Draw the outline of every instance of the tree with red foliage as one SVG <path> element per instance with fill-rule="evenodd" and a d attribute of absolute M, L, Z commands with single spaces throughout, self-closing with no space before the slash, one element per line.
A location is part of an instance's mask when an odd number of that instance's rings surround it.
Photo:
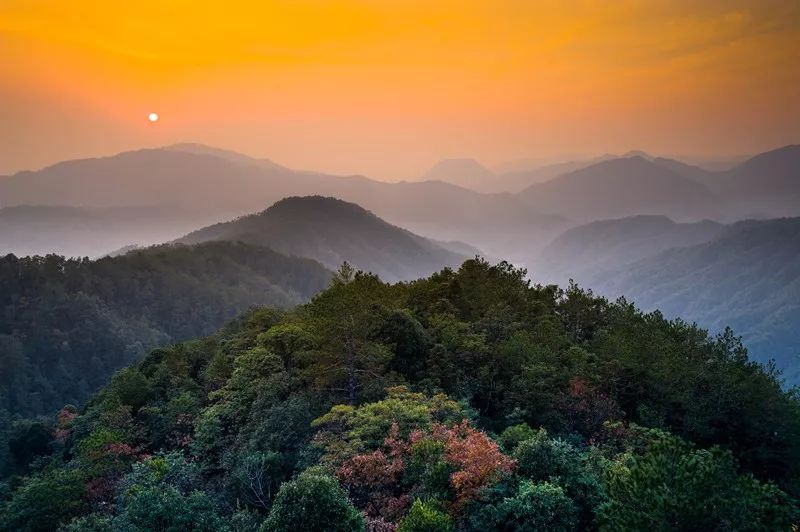
<path fill-rule="evenodd" d="M 71 405 L 66 405 L 57 413 L 56 420 L 56 426 L 53 433 L 54 439 L 64 444 L 72 434 L 74 422 L 78 415 L 77 409 Z"/>
<path fill-rule="evenodd" d="M 393 423 L 381 449 L 353 456 L 347 460 L 338 468 L 336 475 L 342 485 L 347 489 L 354 500 L 363 503 L 365 514 L 372 516 L 379 516 L 389 519 L 396 519 L 403 513 L 411 501 L 411 497 L 400 488 L 401 480 L 405 471 L 405 463 L 403 457 L 408 451 L 409 444 L 399 437 L 399 426 Z"/>
<path fill-rule="evenodd" d="M 454 508 L 461 510 L 466 502 L 477 498 L 482 490 L 498 481 L 503 474 L 507 474 L 511 472 L 515 464 L 514 460 L 504 455 L 500 450 L 497 444 L 484 433 L 472 427 L 465 419 L 461 424 L 448 429 L 440 425 L 434 426 L 434 436 L 444 437 L 445 447 L 445 461 L 455 466 L 458 470 L 451 474 L 450 481 L 455 493 Z"/>
<path fill-rule="evenodd" d="M 398 426 L 394 423 L 385 440 L 382 448 L 353 456 L 344 462 L 337 470 L 337 477 L 368 515 L 396 520 L 404 514 L 410 503 L 417 495 L 435 492 L 437 487 L 429 485 L 434 476 L 430 475 L 430 471 L 447 472 L 447 495 L 449 510 L 457 516 L 469 501 L 479 498 L 481 491 L 497 482 L 503 475 L 511 472 L 515 464 L 514 460 L 503 454 L 497 445 L 484 433 L 472 427 L 469 421 L 465 420 L 451 427 L 441 424 L 433 424 L 432 429 L 412 431 L 406 439 L 400 436 Z M 417 452 L 424 444 L 440 444 L 430 446 L 435 452 L 425 453 Z M 421 474 L 411 470 L 415 464 L 427 473 Z M 417 464 L 421 460 L 428 463 Z"/>

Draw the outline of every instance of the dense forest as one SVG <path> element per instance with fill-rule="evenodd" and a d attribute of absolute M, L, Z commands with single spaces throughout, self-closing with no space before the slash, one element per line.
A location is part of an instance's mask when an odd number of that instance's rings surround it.
<path fill-rule="evenodd" d="M 247 312 L 211 336 L 154 350 L 141 361 L 121 371 L 83 408 L 66 405 L 52 421 L 4 423 L 0 520 L 3 530 L 130 531 L 161 530 L 287 531 L 292 530 L 367 531 L 792 530 L 798 521 L 796 498 L 800 492 L 800 406 L 794 392 L 784 391 L 775 369 L 749 361 L 745 350 L 731 331 L 713 337 L 698 327 L 641 311 L 623 299 L 613 303 L 581 289 L 531 286 L 523 270 L 476 259 L 413 282 L 388 284 L 343 265 L 329 288 L 294 310 L 260 308 Z"/>
<path fill-rule="evenodd" d="M 251 307 L 264 304 L 284 308 L 306 301 L 329 283 L 330 272 L 313 260 L 285 256 L 268 249 L 237 243 L 211 243 L 198 246 L 161 246 L 116 257 L 97 260 L 69 259 L 55 255 L 20 258 L 10 255 L 0 258 L 0 398 L 0 412 L 25 415 L 49 414 L 67 403 L 81 404 L 106 382 L 113 372 L 141 358 L 152 348 L 211 333 L 232 318 Z"/>

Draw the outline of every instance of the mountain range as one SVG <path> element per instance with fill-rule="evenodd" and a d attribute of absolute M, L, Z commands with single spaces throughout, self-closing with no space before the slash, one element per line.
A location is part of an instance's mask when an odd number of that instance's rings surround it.
<path fill-rule="evenodd" d="M 169 244 L 140 249 L 128 247 L 101 259 L 69 259 L 52 254 L 34 257 L 0 256 L 0 369 L 5 377 L 0 390 L 0 409 L 33 416 L 66 403 L 81 403 L 117 369 L 137 359 L 153 348 L 211 332 L 255 304 L 284 309 L 304 302 L 329 285 L 333 271 L 346 261 L 361 270 L 375 273 L 388 282 L 412 280 L 449 266 L 458 267 L 464 260 L 481 252 L 461 242 L 435 242 L 389 224 L 357 205 L 330 197 L 287 197 L 261 212 L 199 229 Z M 86 217 L 87 209 L 46 207 L 42 208 L 16 208 L 35 216 L 40 209 L 65 211 L 60 216 Z"/>
<path fill-rule="evenodd" d="M 240 242 L 314 260 L 333 270 L 345 260 L 388 281 L 413 279 L 479 254 L 527 266 L 534 282 L 565 282 L 570 277 L 610 298 L 624 294 L 649 309 L 659 308 L 672 316 L 681 315 L 715 331 L 727 324 L 735 325 L 760 361 L 775 356 L 787 370 L 798 367 L 791 350 L 798 341 L 788 332 L 796 321 L 792 299 L 798 247 L 786 228 L 792 221 L 735 222 L 751 214 L 761 219 L 800 211 L 800 146 L 789 146 L 761 154 L 725 170 L 712 171 L 676 160 L 635 152 L 568 164 L 566 173 L 532 184 L 518 193 L 482 193 L 444 181 L 464 172 L 467 180 L 499 182 L 505 178 L 470 160 L 452 160 L 438 165 L 420 182 L 385 183 L 360 176 L 335 176 L 289 169 L 271 161 L 200 145 L 183 144 L 61 164 L 0 179 L 0 248 L 0 253 L 35 254 L 55 252 L 70 256 L 97 256 L 169 240 L 187 244 L 215 241 Z M 764 304 L 761 322 L 736 296 L 744 291 Z M 741 274 L 769 277 L 772 270 L 781 272 L 781 283 L 767 283 Z M 700 297 L 716 286 L 714 306 Z"/>
<path fill-rule="evenodd" d="M 522 165 L 512 170 L 493 172 L 473 159 L 443 160 L 422 176 L 422 180 L 436 179 L 486 193 L 512 192 L 520 194 L 532 205 L 543 212 L 556 212 L 565 218 L 584 221 L 639 214 L 662 214 L 686 219 L 716 218 L 730 221 L 747 217 L 792 216 L 800 213 L 800 145 L 790 145 L 753 156 L 737 163 L 699 166 L 671 158 L 655 156 L 635 150 L 619 156 L 610 154 L 588 159 L 577 159 L 558 163 Z M 581 199 L 595 201 L 587 212 Z"/>
<path fill-rule="evenodd" d="M 539 214 L 522 200 L 509 194 L 482 194 L 441 181 L 386 183 L 359 176 L 336 176 L 287 169 L 274 163 L 199 145 L 179 145 L 170 147 L 126 152 L 110 157 L 65 162 L 34 172 L 21 172 L 12 176 L 0 177 L 0 206 L 34 205 L 84 207 L 134 207 L 149 206 L 201 213 L 209 219 L 221 220 L 257 211 L 285 197 L 313 195 L 331 196 L 358 204 L 390 222 L 434 239 L 466 241 L 492 255 L 500 255 L 525 243 L 545 241 L 566 222 L 562 216 Z"/>
<path fill-rule="evenodd" d="M 670 249 L 647 258 L 609 276 L 607 282 L 595 285 L 603 294 L 623 294 L 642 308 L 650 310 L 658 309 L 667 317 L 694 321 L 718 333 L 727 325 L 744 338 L 753 359 L 764 361 L 773 358 L 791 383 L 797 383 L 800 376 L 800 276 L 800 217 L 772 220 L 739 222 L 728 227 L 717 237 L 707 242 L 684 248 Z"/>
<path fill-rule="evenodd" d="M 566 229 L 591 221 L 635 215 L 665 215 L 680 221 L 711 219 L 728 222 L 748 217 L 798 214 L 797 188 L 800 157 L 798 146 L 789 146 L 754 157 L 728 170 L 713 172 L 678 161 L 632 151 L 620 157 L 609 155 L 590 160 L 569 162 L 533 169 L 538 175 L 496 175 L 473 160 L 453 160 L 439 165 L 425 176 L 436 180 L 391 183 L 376 181 L 363 176 L 335 176 L 286 168 L 271 161 L 197 144 L 184 144 L 118 154 L 111 157 L 64 162 L 35 172 L 23 172 L 0 179 L 0 207 L 25 205 L 114 209 L 125 208 L 118 214 L 106 209 L 104 222 L 53 222 L 33 230 L 35 224 L 0 226 L 0 252 L 47 252 L 54 241 L 63 243 L 55 249 L 65 254 L 98 256 L 128 245 L 148 245 L 174 238 L 197 227 L 257 211 L 287 196 L 329 195 L 360 205 L 388 222 L 434 240 L 465 242 L 489 256 L 531 265 L 542 248 Z M 494 184 L 514 179 L 518 185 L 535 181 L 519 193 L 481 193 L 445 181 L 467 182 L 456 179 L 460 168 L 471 176 Z M 150 208 L 158 212 L 124 228 L 124 209 Z M 96 213 L 87 212 L 85 217 L 94 220 Z M 54 214 L 42 213 L 44 220 Z"/>

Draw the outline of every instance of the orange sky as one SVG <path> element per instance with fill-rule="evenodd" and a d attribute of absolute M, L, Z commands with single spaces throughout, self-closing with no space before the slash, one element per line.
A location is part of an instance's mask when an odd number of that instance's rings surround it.
<path fill-rule="evenodd" d="M 60 160 L 183 141 L 202 142 L 268 158 L 293 167 L 344 173 L 363 173 L 387 179 L 414 177 L 441 157 L 472 156 L 490 165 L 515 158 L 620 152 L 636 148 L 663 154 L 745 154 L 800 141 L 800 1 L 622 1 L 437 1 L 383 0 L 216 2 L 190 1 L 0 0 L 0 173 L 38 167 Z M 151 110 L 162 115 L 157 125 L 146 121 Z"/>

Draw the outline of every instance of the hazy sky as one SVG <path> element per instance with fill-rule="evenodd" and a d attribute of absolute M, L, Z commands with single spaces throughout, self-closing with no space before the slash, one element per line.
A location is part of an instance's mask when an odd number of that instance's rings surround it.
<path fill-rule="evenodd" d="M 744 154 L 800 141 L 800 1 L 624 1 L 444 1 L 378 0 L 211 2 L 194 1 L 0 0 L 0 173 L 39 167 L 60 160 L 183 141 L 202 142 L 269 158 L 293 167 L 394 178 L 414 177 L 441 157 L 471 156 L 490 164 L 517 158 L 627 151 L 635 147 L 662 154 Z M 160 113 L 159 123 L 147 122 L 149 112 Z"/>

